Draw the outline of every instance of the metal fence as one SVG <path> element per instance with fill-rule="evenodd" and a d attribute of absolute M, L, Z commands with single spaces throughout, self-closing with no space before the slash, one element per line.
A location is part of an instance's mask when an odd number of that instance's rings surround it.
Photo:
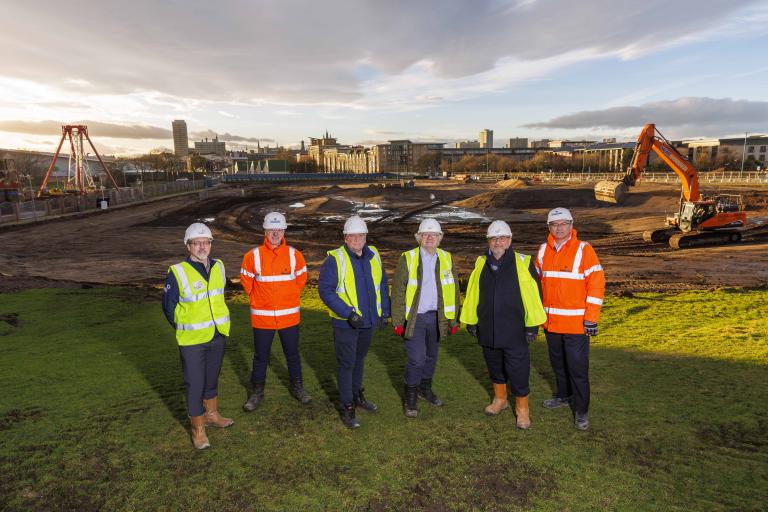
<path fill-rule="evenodd" d="M 0 224 L 20 221 L 35 220 L 50 216 L 109 208 L 119 205 L 137 202 L 153 198 L 189 192 L 202 189 L 208 186 L 214 186 L 218 180 L 209 180 L 181 181 L 166 183 L 152 183 L 141 186 L 106 190 L 81 196 L 68 195 L 57 197 L 35 199 L 22 202 L 0 202 Z"/>
<path fill-rule="evenodd" d="M 510 173 L 504 174 L 496 173 L 471 175 L 479 182 L 495 182 L 504 178 L 529 180 L 535 182 L 570 183 L 595 183 L 600 181 L 609 180 L 617 181 L 623 179 L 624 173 L 590 172 L 541 172 L 539 173 Z M 758 185 L 768 184 L 768 172 L 764 171 L 741 172 L 737 171 L 729 171 L 727 172 L 715 172 L 711 173 L 703 172 L 698 175 L 700 183 L 715 184 Z M 679 183 L 679 178 L 675 173 L 671 172 L 644 172 L 640 181 L 663 183 Z"/>
<path fill-rule="evenodd" d="M 257 174 L 240 174 L 226 175 L 222 177 L 222 182 L 227 183 L 262 182 L 297 182 L 295 181 L 335 180 L 377 181 L 398 179 L 397 175 L 389 173 L 294 173 L 272 174 L 267 173 Z"/>

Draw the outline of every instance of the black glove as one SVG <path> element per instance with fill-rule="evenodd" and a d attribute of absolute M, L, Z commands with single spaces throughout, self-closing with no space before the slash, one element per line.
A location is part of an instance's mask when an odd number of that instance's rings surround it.
<path fill-rule="evenodd" d="M 470 335 L 477 338 L 478 334 L 478 330 L 477 325 L 466 325 L 467 330 Z"/>
<path fill-rule="evenodd" d="M 584 333 L 588 336 L 597 336 L 598 334 L 598 324 L 594 322 L 586 321 L 585 319 L 584 324 Z"/>
<path fill-rule="evenodd" d="M 380 330 L 381 329 L 385 328 L 388 323 L 388 318 L 384 317 L 381 317 L 378 319 L 377 326 Z"/>
<path fill-rule="evenodd" d="M 363 328 L 363 317 L 354 311 L 348 316 L 347 320 L 351 327 L 355 329 Z"/>
<path fill-rule="evenodd" d="M 526 341 L 530 344 L 535 342 L 537 340 L 538 334 L 538 328 L 534 329 L 526 329 L 525 333 L 525 337 Z"/>

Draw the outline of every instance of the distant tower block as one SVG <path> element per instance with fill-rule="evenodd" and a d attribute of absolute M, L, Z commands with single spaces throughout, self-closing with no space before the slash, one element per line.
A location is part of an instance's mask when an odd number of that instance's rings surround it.
<path fill-rule="evenodd" d="M 63 125 L 62 130 L 62 135 L 49 167 L 36 196 L 40 197 L 46 189 L 50 176 L 53 171 L 63 144 L 66 139 L 70 141 L 70 154 L 67 181 L 64 188 L 65 191 L 83 195 L 96 189 L 84 149 L 84 141 L 87 141 L 98 160 L 104 172 L 108 177 L 114 189 L 120 188 L 103 161 L 88 135 L 87 126 L 83 125 Z"/>
<path fill-rule="evenodd" d="M 493 148 L 493 130 L 489 129 L 484 129 L 479 133 L 480 148 Z"/>
<path fill-rule="evenodd" d="M 174 120 L 172 123 L 172 127 L 174 146 L 174 152 L 176 156 L 183 157 L 187 157 L 189 152 L 188 141 L 188 135 L 186 122 L 183 120 Z"/>

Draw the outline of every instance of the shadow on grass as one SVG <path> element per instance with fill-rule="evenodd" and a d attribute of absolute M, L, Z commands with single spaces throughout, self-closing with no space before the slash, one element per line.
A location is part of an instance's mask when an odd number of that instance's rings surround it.
<path fill-rule="evenodd" d="M 338 400 L 338 391 L 335 372 L 336 362 L 333 341 L 333 333 L 329 317 L 322 312 L 313 310 L 302 310 L 302 326 L 303 338 L 300 346 L 303 363 L 307 364 L 314 372 L 317 380 L 325 395 L 328 402 L 335 405 Z"/>
<path fill-rule="evenodd" d="M 404 397 L 404 368 L 406 360 L 405 341 L 392 334 L 389 325 L 383 329 L 380 329 L 375 333 L 371 348 L 374 352 L 381 363 L 385 366 L 389 382 L 402 401 Z"/>
<path fill-rule="evenodd" d="M 475 338 L 474 338 L 464 331 L 459 334 L 449 337 L 444 344 L 444 348 L 448 354 L 457 359 L 464 368 L 487 392 L 489 399 L 493 397 L 491 381 L 482 354 L 482 349 Z"/>

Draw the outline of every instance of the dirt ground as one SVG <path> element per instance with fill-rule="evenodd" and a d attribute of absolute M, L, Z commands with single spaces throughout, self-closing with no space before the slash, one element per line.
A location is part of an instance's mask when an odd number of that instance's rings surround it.
<path fill-rule="evenodd" d="M 467 184 L 433 181 L 418 183 L 414 189 L 386 188 L 364 184 L 255 185 L 243 188 L 227 187 L 73 219 L 62 219 L 16 228 L 0 227 L 0 292 L 47 286 L 85 286 L 109 284 L 161 285 L 169 265 L 185 257 L 182 235 L 190 222 L 205 221 L 213 228 L 215 239 L 213 255 L 223 260 L 231 278 L 237 278 L 243 253 L 262 241 L 261 222 L 264 214 L 274 209 L 288 213 L 287 241 L 303 252 L 310 268 L 310 280 L 314 280 L 327 251 L 342 244 L 341 228 L 346 217 L 356 211 L 369 220 L 369 242 L 380 249 L 387 271 L 393 273 L 400 253 L 416 245 L 413 236 L 422 215 L 437 215 L 445 233 L 442 246 L 453 253 L 463 279 L 467 278 L 476 257 L 484 251 L 487 221 L 499 218 L 509 222 L 514 232 L 513 249 L 533 255 L 546 236 L 546 212 L 557 205 L 572 209 L 580 238 L 593 244 L 605 268 L 609 292 L 667 291 L 724 286 L 768 287 L 768 236 L 748 237 L 742 243 L 717 247 L 702 247 L 675 251 L 661 244 L 644 244 L 641 231 L 662 226 L 665 215 L 675 212 L 680 189 L 673 185 L 641 184 L 634 188 L 625 206 L 606 206 L 595 200 L 590 185 Z M 768 189 L 732 189 L 717 191 L 740 193 L 744 197 L 750 221 L 758 224 L 768 221 Z"/>

